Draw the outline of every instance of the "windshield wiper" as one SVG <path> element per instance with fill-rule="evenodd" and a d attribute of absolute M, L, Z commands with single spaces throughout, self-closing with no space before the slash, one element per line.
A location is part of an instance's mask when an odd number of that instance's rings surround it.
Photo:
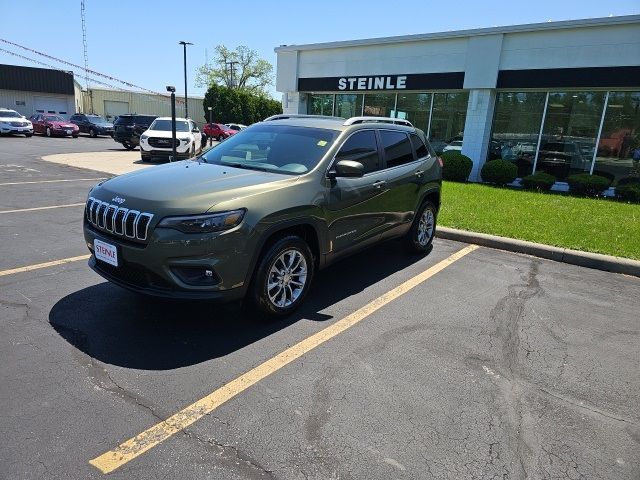
<path fill-rule="evenodd" d="M 246 164 L 237 162 L 224 162 L 226 163 L 222 163 L 219 165 L 225 166 L 229 166 L 242 169 L 258 170 L 259 171 L 267 172 L 271 171 L 263 167 L 260 167 Z"/>

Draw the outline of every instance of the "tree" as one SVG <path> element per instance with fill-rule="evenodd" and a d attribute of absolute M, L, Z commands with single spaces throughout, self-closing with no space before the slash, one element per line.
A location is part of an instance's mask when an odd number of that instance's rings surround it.
<path fill-rule="evenodd" d="M 258 57 L 257 52 L 245 46 L 239 46 L 233 51 L 223 45 L 218 45 L 215 49 L 215 56 L 212 63 L 199 67 L 196 79 L 196 85 L 200 87 L 208 87 L 214 85 L 226 86 L 231 89 L 245 90 L 255 94 L 266 96 L 266 87 L 273 84 L 273 66 L 267 61 Z"/>
<path fill-rule="evenodd" d="M 282 106 L 280 102 L 273 100 L 262 95 L 255 94 L 245 90 L 212 84 L 209 88 L 205 95 L 203 105 L 205 116 L 209 121 L 209 115 L 208 106 L 212 107 L 212 116 L 214 122 L 225 123 L 240 123 L 249 125 L 253 123 L 261 121 L 265 118 L 277 114 L 282 113 Z"/>

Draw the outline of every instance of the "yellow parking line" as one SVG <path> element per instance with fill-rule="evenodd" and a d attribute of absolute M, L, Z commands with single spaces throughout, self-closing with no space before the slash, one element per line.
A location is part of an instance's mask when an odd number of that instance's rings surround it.
<path fill-rule="evenodd" d="M 7 270 L 0 271 L 0 276 L 4 276 L 9 275 L 45 268 L 87 259 L 91 256 L 89 254 L 73 257 L 47 262 L 25 266 Z"/>
<path fill-rule="evenodd" d="M 106 179 L 106 176 L 101 178 L 88 178 L 70 179 L 50 180 L 30 181 L 20 182 L 16 182 L 0 183 L 0 186 L 23 185 L 30 184 L 53 183 L 69 182 L 82 181 L 98 181 Z"/>
<path fill-rule="evenodd" d="M 0 214 L 15 213 L 21 212 L 25 212 L 41 210 L 60 208 L 72 207 L 85 205 L 85 202 L 81 203 L 67 204 L 61 205 L 49 206 L 29 208 L 12 210 L 0 211 Z"/>
<path fill-rule="evenodd" d="M 121 444 L 115 448 L 91 460 L 90 463 L 104 473 L 110 473 L 174 435 L 263 379 L 322 344 L 353 326 L 392 301 L 404 294 L 479 247 L 475 245 L 469 245 L 433 266 L 384 294 L 353 313 L 291 347 L 254 368 L 168 418 Z"/>

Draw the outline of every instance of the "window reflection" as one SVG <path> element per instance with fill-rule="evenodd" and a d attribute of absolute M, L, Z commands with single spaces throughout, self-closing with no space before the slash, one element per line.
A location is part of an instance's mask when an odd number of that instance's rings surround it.
<path fill-rule="evenodd" d="M 431 104 L 431 93 L 398 93 L 397 105 L 394 117 L 405 119 L 409 121 L 416 127 L 421 129 L 426 133 L 428 129 L 429 115 Z"/>
<path fill-rule="evenodd" d="M 348 118 L 362 115 L 363 95 L 361 94 L 337 94 L 335 102 L 335 115 L 341 117 Z"/>
<path fill-rule="evenodd" d="M 329 116 L 333 115 L 333 94 L 310 94 L 309 97 L 308 113 L 315 115 L 325 115 Z"/>
<path fill-rule="evenodd" d="M 495 111 L 491 137 L 488 150 L 488 160 L 501 159 L 515 163 L 518 168 L 518 176 L 522 178 L 532 173 L 546 96 L 545 92 L 499 92 L 496 98 Z"/>
<path fill-rule="evenodd" d="M 394 109 L 396 96 L 395 93 L 391 94 L 385 93 L 378 93 L 376 94 L 365 94 L 364 99 L 364 110 L 363 114 L 366 116 L 370 116 L 391 117 Z"/>
<path fill-rule="evenodd" d="M 429 138 L 430 142 L 437 153 L 450 150 L 461 150 L 469 95 L 467 91 L 458 93 L 438 93 L 434 94 L 433 108 Z"/>
<path fill-rule="evenodd" d="M 579 173 L 590 172 L 596 140 L 603 108 L 605 92 L 550 92 L 548 104 L 536 169 L 555 176 L 558 181 L 565 181 L 569 175 Z"/>
<path fill-rule="evenodd" d="M 602 175 L 613 180 L 615 185 L 620 179 L 631 176 L 640 177 L 640 92 L 610 92 L 594 168 L 594 174 Z"/>

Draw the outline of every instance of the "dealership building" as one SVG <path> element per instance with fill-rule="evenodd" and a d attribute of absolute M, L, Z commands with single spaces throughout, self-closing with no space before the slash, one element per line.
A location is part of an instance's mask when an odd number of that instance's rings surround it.
<path fill-rule="evenodd" d="M 586 172 L 606 176 L 615 183 L 622 178 L 640 175 L 640 15 L 632 15 L 458 31 L 302 45 L 284 45 L 277 48 L 277 90 L 283 93 L 284 113 L 304 113 L 340 116 L 388 116 L 407 119 L 426 133 L 436 151 L 460 150 L 474 161 L 470 180 L 480 181 L 480 168 L 487 160 L 504 159 L 517 164 L 519 178 L 541 170 L 557 177 L 556 189 L 565 189 L 567 175 Z"/>

